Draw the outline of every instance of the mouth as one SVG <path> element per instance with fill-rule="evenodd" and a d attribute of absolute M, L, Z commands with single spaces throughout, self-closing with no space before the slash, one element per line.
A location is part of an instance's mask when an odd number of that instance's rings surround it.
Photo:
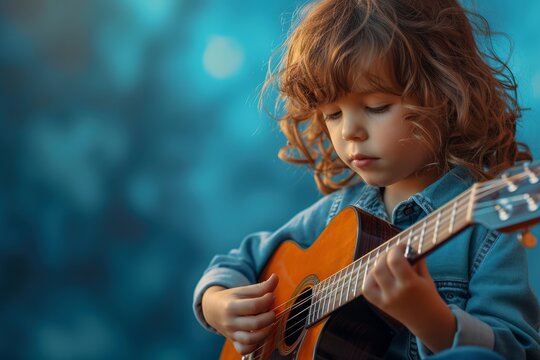
<path fill-rule="evenodd" d="M 374 163 L 375 161 L 381 159 L 379 158 L 368 155 L 362 154 L 354 154 L 349 157 L 351 165 L 357 168 L 364 168 Z"/>
<path fill-rule="evenodd" d="M 371 160 L 375 160 L 379 159 L 379 158 L 372 156 L 367 155 L 358 153 L 359 154 L 354 154 L 349 157 L 349 158 L 351 162 L 354 161 Z"/>

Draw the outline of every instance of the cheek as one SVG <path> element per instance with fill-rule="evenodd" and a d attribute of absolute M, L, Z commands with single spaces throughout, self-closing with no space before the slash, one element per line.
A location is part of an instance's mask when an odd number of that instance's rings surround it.
<path fill-rule="evenodd" d="M 337 126 L 333 128 L 329 127 L 328 128 L 331 142 L 335 151 L 340 158 L 345 162 L 349 154 L 347 152 L 346 146 L 346 142 L 342 139 L 341 128 L 340 130 Z"/>
<path fill-rule="evenodd" d="M 404 156 L 403 151 L 407 151 L 415 143 L 411 140 L 413 139 L 409 140 L 409 133 L 395 127 L 384 127 L 371 135 L 372 140 L 374 145 L 381 151 L 388 154 L 393 153 L 399 153 Z"/>

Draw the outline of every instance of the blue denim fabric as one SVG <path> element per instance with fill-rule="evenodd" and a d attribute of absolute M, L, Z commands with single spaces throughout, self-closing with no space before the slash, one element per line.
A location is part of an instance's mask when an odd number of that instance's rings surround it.
<path fill-rule="evenodd" d="M 466 229 L 428 256 L 427 265 L 440 294 L 456 317 L 457 327 L 452 348 L 470 345 L 494 350 L 507 359 L 540 359 L 540 338 L 538 332 L 540 314 L 538 302 L 528 283 L 526 254 L 514 235 L 501 234 L 479 225 L 475 225 Z M 472 175 L 464 167 L 456 167 L 421 192 L 398 204 L 389 219 L 382 200 L 381 189 L 362 183 L 338 191 L 324 197 L 297 215 L 275 232 L 258 232 L 245 237 L 239 248 L 231 250 L 228 254 L 215 256 L 200 280 L 194 292 L 194 311 L 199 322 L 209 330 L 214 330 L 206 323 L 201 310 L 201 299 L 204 292 L 209 286 L 218 285 L 230 288 L 255 283 L 258 275 L 275 249 L 285 240 L 293 239 L 304 247 L 310 246 L 334 216 L 346 206 L 354 205 L 403 229 L 407 228 L 467 189 L 474 183 Z M 428 357 L 431 352 L 408 331 L 404 330 L 396 336 L 389 350 L 389 357 L 399 359 L 416 359 Z"/>
<path fill-rule="evenodd" d="M 502 356 L 492 351 L 478 347 L 464 346 L 459 348 L 443 351 L 435 355 L 430 356 L 425 359 L 429 360 L 505 360 Z"/>

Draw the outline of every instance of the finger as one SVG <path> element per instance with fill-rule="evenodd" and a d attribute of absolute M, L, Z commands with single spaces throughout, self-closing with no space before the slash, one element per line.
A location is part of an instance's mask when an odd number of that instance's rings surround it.
<path fill-rule="evenodd" d="M 381 256 L 378 260 L 375 266 L 372 271 L 374 277 L 378 286 L 383 293 L 394 287 L 396 281 L 387 263 L 387 256 Z"/>
<path fill-rule="evenodd" d="M 237 352 L 243 355 L 246 355 L 254 351 L 258 347 L 255 345 L 244 345 L 238 342 L 233 342 L 233 344 Z"/>
<path fill-rule="evenodd" d="M 260 297 L 254 298 L 245 299 L 241 299 L 237 300 L 232 303 L 230 308 L 233 314 L 246 316 L 247 315 L 257 315 L 266 312 L 271 309 L 274 303 L 275 297 L 273 293 L 269 292 Z"/>
<path fill-rule="evenodd" d="M 236 329 L 244 331 L 252 331 L 261 329 L 266 327 L 272 325 L 276 318 L 275 312 L 271 311 L 267 312 L 252 316 L 242 316 L 235 319 L 235 325 Z"/>
<path fill-rule="evenodd" d="M 274 328 L 273 326 L 271 326 L 255 331 L 238 331 L 232 334 L 233 340 L 243 345 L 257 345 L 259 344 L 268 337 Z"/>
<path fill-rule="evenodd" d="M 381 290 L 372 272 L 370 272 L 366 278 L 362 289 L 362 293 L 365 299 L 376 306 L 381 303 L 382 297 Z"/>
<path fill-rule="evenodd" d="M 431 278 L 427 265 L 426 259 L 425 257 L 421 259 L 414 265 L 414 269 L 416 273 L 420 276 L 424 278 Z"/>
<path fill-rule="evenodd" d="M 278 278 L 276 274 L 272 274 L 267 280 L 251 285 L 238 288 L 238 291 L 235 293 L 239 296 L 251 298 L 256 297 L 260 297 L 266 293 L 274 291 L 278 283 Z"/>
<path fill-rule="evenodd" d="M 414 270 L 405 256 L 404 257 L 406 247 L 403 244 L 391 249 L 387 256 L 387 264 L 390 271 L 396 280 L 403 282 L 404 281 L 408 281 L 412 276 L 416 275 Z"/>

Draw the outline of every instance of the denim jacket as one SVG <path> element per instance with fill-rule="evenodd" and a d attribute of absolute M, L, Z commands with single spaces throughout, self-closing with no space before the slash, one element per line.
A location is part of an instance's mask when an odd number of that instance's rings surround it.
<path fill-rule="evenodd" d="M 538 302 L 528 282 L 526 253 L 514 235 L 502 234 L 479 225 L 472 225 L 426 257 L 428 268 L 440 295 L 448 305 L 456 319 L 457 327 L 452 346 L 475 345 L 495 350 L 507 359 L 540 359 L 540 338 L 538 332 L 540 319 Z M 304 247 L 309 247 L 335 215 L 346 206 L 353 205 L 389 222 L 403 230 L 426 216 L 471 186 L 475 182 L 470 173 L 464 167 L 456 167 L 423 190 L 398 204 L 393 211 L 391 219 L 387 215 L 379 188 L 362 183 L 342 189 L 324 197 L 297 215 L 275 232 L 258 232 L 245 237 L 239 248 L 231 250 L 228 254 L 215 256 L 196 287 L 194 294 L 194 311 L 199 322 L 209 330 L 213 330 L 204 319 L 201 307 L 202 294 L 209 286 L 218 285 L 230 288 L 255 283 L 261 270 L 276 248 L 285 240 L 293 239 Z M 418 359 L 429 355 L 430 351 L 415 337 L 405 329 L 395 337 L 388 351 L 388 357 L 398 359 Z"/>

